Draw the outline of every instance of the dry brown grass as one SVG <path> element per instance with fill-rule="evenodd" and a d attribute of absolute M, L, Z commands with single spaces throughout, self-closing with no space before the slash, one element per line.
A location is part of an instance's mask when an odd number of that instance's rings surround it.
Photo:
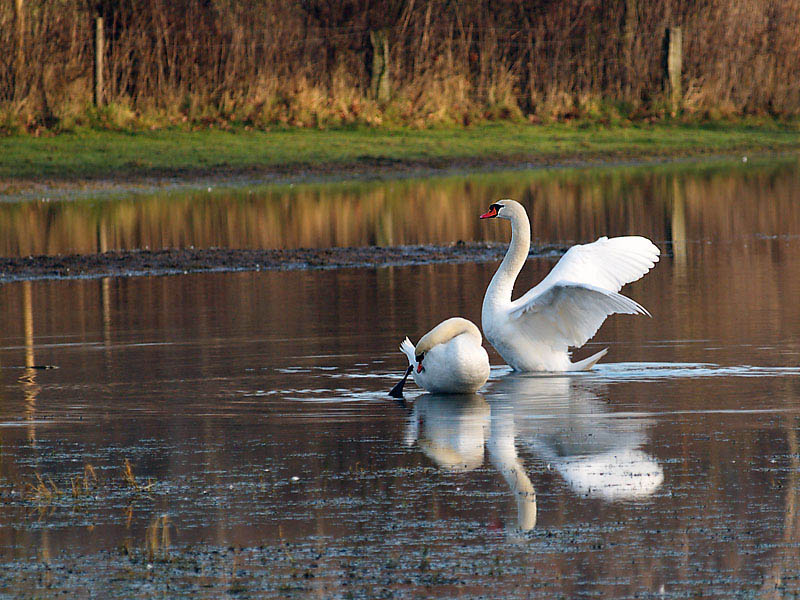
<path fill-rule="evenodd" d="M 232 121 L 262 127 L 278 124 L 321 127 L 354 123 L 377 125 L 388 122 L 426 126 L 439 123 L 469 123 L 479 119 L 560 119 L 581 116 L 632 118 L 665 114 L 662 59 L 665 28 L 673 24 L 683 28 L 685 111 L 710 116 L 753 114 L 797 115 L 800 106 L 800 0 L 689 1 L 670 0 L 601 2 L 524 0 L 516 3 L 416 1 L 257 3 L 236 0 L 157 2 L 100 2 L 97 13 L 84 1 L 23 0 L 22 20 L 15 13 L 16 2 L 0 3 L 0 131 L 86 125 L 115 128 L 152 127 L 184 123 L 206 126 L 225 126 Z M 388 30 L 392 99 L 382 104 L 370 97 L 371 30 Z M 94 14 L 104 15 L 107 44 L 105 60 L 106 95 L 111 107 L 91 109 L 92 31 Z"/>
<path fill-rule="evenodd" d="M 38 505 L 49 505 L 53 500 L 61 495 L 61 491 L 49 476 L 45 481 L 39 473 L 35 473 L 36 483 L 25 483 L 24 488 L 26 499 Z"/>
<path fill-rule="evenodd" d="M 123 466 L 122 473 L 123 482 L 130 488 L 136 492 L 146 492 L 151 490 L 154 484 L 154 481 L 148 479 L 148 483 L 143 485 L 138 482 L 133 472 L 132 466 L 129 460 L 126 458 Z"/>
<path fill-rule="evenodd" d="M 73 477 L 71 481 L 71 491 L 73 499 L 77 499 L 85 496 L 98 486 L 98 479 L 95 470 L 91 464 L 87 464 L 84 468 L 83 474 Z"/>

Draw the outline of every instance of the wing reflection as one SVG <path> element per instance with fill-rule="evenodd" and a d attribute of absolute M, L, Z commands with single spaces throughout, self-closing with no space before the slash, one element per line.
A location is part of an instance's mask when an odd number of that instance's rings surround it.
<path fill-rule="evenodd" d="M 602 387 L 592 386 L 578 377 L 548 377 L 511 374 L 496 381 L 492 388 L 497 397 L 492 402 L 492 419 L 503 413 L 505 419 L 513 420 L 517 431 L 517 443 L 530 448 L 537 455 L 558 471 L 572 489 L 580 495 L 612 501 L 642 498 L 650 495 L 663 483 L 663 469 L 655 459 L 640 449 L 646 440 L 645 428 L 649 423 L 646 419 L 623 417 L 610 412 L 597 393 L 602 391 Z"/>

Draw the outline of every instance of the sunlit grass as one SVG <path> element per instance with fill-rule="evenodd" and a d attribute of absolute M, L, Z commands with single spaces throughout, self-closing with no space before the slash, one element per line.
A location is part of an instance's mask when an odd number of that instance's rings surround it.
<path fill-rule="evenodd" d="M 800 149 L 800 130 L 797 125 L 766 122 L 727 124 L 656 123 L 625 126 L 601 126 L 594 124 L 573 124 L 529 125 L 502 123 L 455 129 L 379 129 L 357 128 L 330 130 L 291 129 L 274 131 L 166 130 L 131 133 L 89 130 L 50 137 L 14 136 L 0 138 L 0 179 L 7 179 L 5 194 L 14 186 L 13 180 L 61 180 L 242 175 L 264 170 L 290 174 L 303 168 L 337 172 L 351 168 L 369 172 L 374 167 L 411 166 L 447 166 L 452 161 L 488 163 L 495 161 L 508 162 L 597 161 L 753 151 Z"/>
<path fill-rule="evenodd" d="M 71 479 L 71 484 L 72 498 L 77 499 L 85 496 L 98 486 L 98 482 L 97 475 L 94 468 L 91 464 L 87 464 L 84 468 L 84 474 L 76 476 Z"/>
<path fill-rule="evenodd" d="M 45 480 L 39 473 L 35 473 L 36 483 L 26 483 L 24 496 L 30 501 L 38 505 L 48 505 L 52 503 L 54 499 L 62 495 L 61 491 L 50 476 Z"/>

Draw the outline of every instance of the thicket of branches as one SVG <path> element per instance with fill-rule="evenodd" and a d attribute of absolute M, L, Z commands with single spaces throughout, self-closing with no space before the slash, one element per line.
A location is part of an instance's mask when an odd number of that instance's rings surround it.
<path fill-rule="evenodd" d="M 490 118 L 552 119 L 584 115 L 634 117 L 664 114 L 667 109 L 663 77 L 664 38 L 667 26 L 683 28 L 682 110 L 696 113 L 797 115 L 800 108 L 800 0 L 615 0 L 522 0 L 503 2 L 488 0 L 290 0 L 257 3 L 241 0 L 13 0 L 0 4 L 0 128 L 68 125 L 88 120 L 159 125 L 179 121 L 224 123 L 233 120 L 260 126 L 281 123 L 310 126 L 352 122 L 376 124 L 389 121 L 423 125 L 434 122 L 467 122 Z M 105 19 L 105 96 L 112 109 L 92 111 L 93 18 L 99 14 Z M 369 91 L 373 50 L 369 32 L 384 30 L 389 48 L 390 96 L 380 101 Z"/>

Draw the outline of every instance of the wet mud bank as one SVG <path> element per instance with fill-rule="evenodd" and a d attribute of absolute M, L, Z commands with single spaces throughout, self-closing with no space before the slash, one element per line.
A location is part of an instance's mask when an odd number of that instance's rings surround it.
<path fill-rule="evenodd" d="M 451 245 L 416 245 L 410 246 L 307 249 L 199 249 L 193 248 L 179 249 L 112 251 L 104 253 L 0 258 L 0 282 L 28 280 L 147 276 L 213 272 L 316 269 L 401 266 L 441 263 L 489 262 L 501 259 L 508 248 L 506 243 L 474 243 L 458 242 Z M 567 249 L 560 246 L 533 246 L 530 256 L 560 255 Z"/>

